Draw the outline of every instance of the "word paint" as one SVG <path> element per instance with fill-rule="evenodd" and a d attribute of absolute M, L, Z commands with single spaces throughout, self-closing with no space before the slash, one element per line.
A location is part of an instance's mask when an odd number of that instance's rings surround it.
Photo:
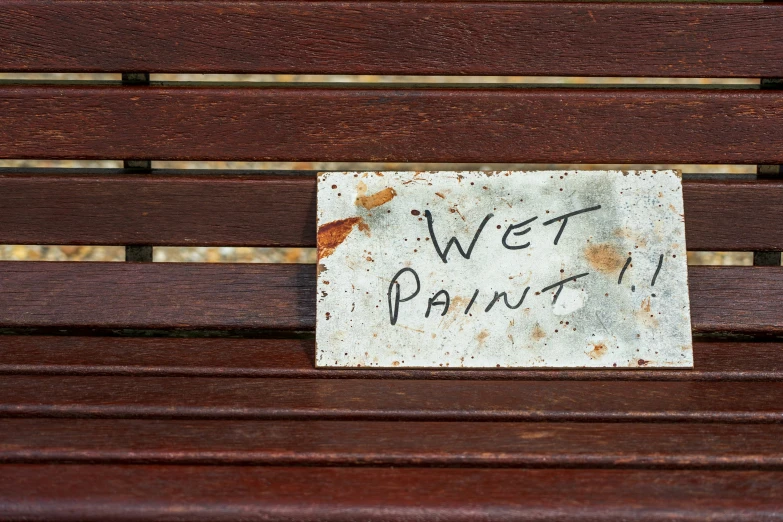
<path fill-rule="evenodd" d="M 537 367 L 578 368 L 692 367 L 692 351 L 681 177 L 677 171 L 542 171 L 532 172 L 348 172 L 319 174 L 318 183 L 317 366 L 341 367 L 512 368 Z"/>

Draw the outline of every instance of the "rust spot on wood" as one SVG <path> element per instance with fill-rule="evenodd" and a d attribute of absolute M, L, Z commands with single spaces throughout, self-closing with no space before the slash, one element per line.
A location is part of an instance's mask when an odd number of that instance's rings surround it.
<path fill-rule="evenodd" d="M 369 233 L 369 228 L 360 216 L 345 219 L 333 221 L 320 226 L 317 233 L 317 251 L 319 260 L 327 257 L 332 254 L 337 247 L 345 240 L 352 230 L 354 226 L 358 226 L 359 230 Z"/>
<path fill-rule="evenodd" d="M 388 187 L 374 194 L 366 196 L 360 193 L 357 197 L 356 202 L 357 205 L 369 210 L 387 203 L 393 199 L 397 194 L 393 188 Z"/>
<path fill-rule="evenodd" d="M 622 254 L 613 245 L 606 243 L 601 244 L 588 245 L 584 251 L 586 257 L 591 266 L 602 272 L 615 272 L 621 268 L 625 260 Z"/>

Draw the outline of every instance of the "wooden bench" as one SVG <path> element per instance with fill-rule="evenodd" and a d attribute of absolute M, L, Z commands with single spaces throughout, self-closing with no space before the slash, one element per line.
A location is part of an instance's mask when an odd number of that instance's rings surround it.
<path fill-rule="evenodd" d="M 8 72 L 123 72 L 123 83 L 7 82 L 0 84 L 0 158 L 126 160 L 124 170 L 4 169 L 0 175 L 0 244 L 128 245 L 128 263 L 0 262 L 0 519 L 133 520 L 601 519 L 756 520 L 783 517 L 783 276 L 779 253 L 783 248 L 783 179 L 783 92 L 775 78 L 783 77 L 783 4 L 576 3 L 205 0 L 0 0 L 0 70 Z M 314 368 L 315 270 L 313 265 L 150 264 L 151 246 L 315 246 L 315 173 L 150 170 L 150 160 L 608 163 L 722 163 L 759 165 L 760 176 L 684 177 L 686 231 L 689 250 L 754 251 L 757 267 L 690 267 L 695 368 L 687 371 L 640 370 L 544 371 L 318 370 Z M 216 73 L 763 77 L 760 87 L 704 88 L 358 85 L 149 84 L 149 73 Z"/>

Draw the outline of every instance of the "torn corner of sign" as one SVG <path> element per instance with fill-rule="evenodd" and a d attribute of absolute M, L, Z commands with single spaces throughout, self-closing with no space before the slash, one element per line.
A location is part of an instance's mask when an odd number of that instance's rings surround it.
<path fill-rule="evenodd" d="M 693 367 L 681 175 L 676 171 L 410 172 L 331 172 L 318 175 L 317 365 L 339 367 L 507 368 L 612 368 Z"/>

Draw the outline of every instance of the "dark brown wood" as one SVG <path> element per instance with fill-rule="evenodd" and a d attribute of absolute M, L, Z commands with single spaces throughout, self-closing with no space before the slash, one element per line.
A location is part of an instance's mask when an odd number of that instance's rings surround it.
<path fill-rule="evenodd" d="M 55 173 L 0 174 L 0 242 L 10 244 L 89 244 L 120 245 L 124 244 L 246 246 L 316 246 L 316 208 L 315 175 L 271 175 L 263 172 L 250 175 L 207 173 L 158 172 L 142 176 L 132 176 L 123 173 L 105 174 L 92 172 L 66 174 L 61 171 Z"/>
<path fill-rule="evenodd" d="M 161 171 L 142 177 L 131 177 L 124 173 L 68 172 L 46 170 L 33 173 L 0 172 L 0 242 L 11 244 L 120 244 L 315 247 L 315 177 L 313 173 L 299 173 L 285 176 L 266 173 L 221 174 L 217 172 L 194 172 Z M 684 181 L 685 220 L 687 245 L 691 250 L 783 250 L 783 227 L 769 226 L 774 222 L 783 222 L 783 207 L 776 203 L 783 198 L 783 181 L 706 181 Z"/>
<path fill-rule="evenodd" d="M 742 251 L 765 250 L 783 250 L 783 228 L 772 224 L 783 222 L 783 208 L 775 202 L 779 196 L 783 198 L 783 181 L 684 181 L 683 186 L 683 195 L 685 211 L 686 244 L 689 250 L 715 250 L 719 251 L 732 250 Z M 780 235 L 773 235 L 773 231 L 780 231 Z"/>
<path fill-rule="evenodd" d="M 231 329 L 258 328 L 292 330 L 313 328 L 315 321 L 315 265 L 303 265 L 122 263 L 2 262 L 0 266 L 0 278 L 3 290 L 0 295 L 0 327 L 45 327 L 173 329 L 203 328 L 210 329 Z"/>
<path fill-rule="evenodd" d="M 618 5 L 598 3 L 526 4 L 495 2 L 396 2 L 262 1 L 247 2 L 213 1 L 151 2 L 138 0 L 40 2 L 3 0 L 0 9 L 12 23 L 0 26 L 0 70 L 21 71 L 273 72 L 277 73 L 539 75 L 783 77 L 779 58 L 783 52 L 783 38 L 779 37 L 780 5 Z"/>
<path fill-rule="evenodd" d="M 703 521 L 717 516 L 729 520 L 774 520 L 783 509 L 783 472 L 755 471 L 561 470 L 415 469 L 403 468 L 304 468 L 232 466 L 176 466 L 0 465 L 0 518 L 18 520 L 162 520 L 365 521 L 371 519 L 398 521 L 551 520 L 664 520 Z"/>
<path fill-rule="evenodd" d="M 5 375 L 0 382 L 0 416 L 23 417 L 237 419 L 253 420 L 274 419 L 509 421 L 539 421 L 738 422 L 783 423 L 783 382 L 533 381 L 376 380 L 360 379 L 314 379 L 88 376 L 31 376 Z"/>
<path fill-rule="evenodd" d="M 114 375 L 325 378 L 519 380 L 670 380 L 674 381 L 703 380 L 725 381 L 756 380 L 783 380 L 783 344 L 776 343 L 694 342 L 694 370 L 617 369 L 563 370 L 542 369 L 520 370 L 491 369 L 487 370 L 365 369 L 315 369 L 314 364 L 314 341 L 305 339 L 113 338 L 70 336 L 0 336 L 0 374 L 57 375 Z"/>
<path fill-rule="evenodd" d="M 63 159 L 135 158 L 139 159 L 331 161 L 599 163 L 726 163 L 775 164 L 783 162 L 783 90 L 583 89 L 441 89 L 339 88 L 332 87 L 258 88 L 135 86 L 7 86 L 0 87 L 0 158 Z"/>
<path fill-rule="evenodd" d="M 3 286 L 0 295 L 0 327 L 11 328 L 176 329 L 258 329 L 307 330 L 315 327 L 315 265 L 225 264 L 151 264 L 67 262 L 0 262 L 0 277 Z M 721 332 L 770 335 L 783 334 L 783 311 L 777 303 L 783 288 L 783 267 L 689 267 L 692 324 L 695 332 Z"/>
<path fill-rule="evenodd" d="M 783 329 L 776 316 L 780 315 L 783 310 L 778 299 L 777 284 L 783 284 L 783 267 L 689 267 L 689 284 L 692 324 L 695 332 L 722 331 L 726 332 L 733 331 L 750 334 L 758 334 L 781 335 Z"/>
<path fill-rule="evenodd" d="M 741 469 L 783 469 L 783 455 L 780 451 L 783 425 L 632 423 L 513 423 L 318 421 L 215 421 L 169 420 L 0 419 L 0 463 L 118 463 L 360 466 L 417 466 L 590 468 Z"/>

